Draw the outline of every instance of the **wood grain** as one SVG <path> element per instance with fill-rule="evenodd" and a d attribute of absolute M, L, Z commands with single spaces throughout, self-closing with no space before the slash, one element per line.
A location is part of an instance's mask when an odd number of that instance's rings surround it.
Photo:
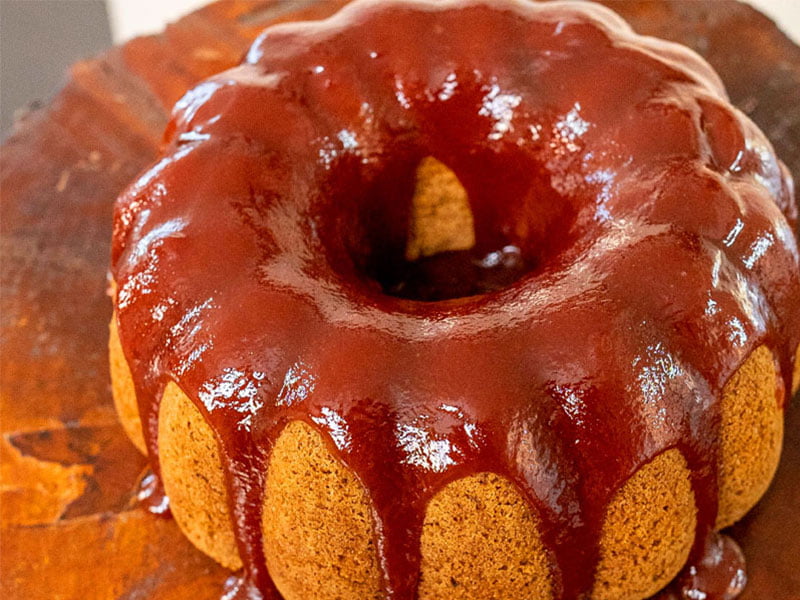
<path fill-rule="evenodd" d="M 228 573 L 191 547 L 171 520 L 155 517 L 137 508 L 132 493 L 145 465 L 116 422 L 110 395 L 106 353 L 107 325 L 111 309 L 107 294 L 107 273 L 113 199 L 156 156 L 169 108 L 194 82 L 236 63 L 265 24 L 291 18 L 320 18 L 336 10 L 341 1 L 234 0 L 210 5 L 168 27 L 161 35 L 139 38 L 71 68 L 61 92 L 47 105 L 24 116 L 2 148 L 0 160 L 0 252 L 0 359 L 0 596 L 13 599 L 218 598 Z M 800 172 L 800 51 L 767 18 L 739 3 L 722 0 L 626 1 L 607 2 L 641 32 L 684 42 L 705 56 L 720 73 L 734 102 L 763 128 L 799 182 Z M 800 600 L 800 513 L 800 411 L 796 404 L 788 413 L 786 448 L 776 483 L 755 511 L 733 530 L 749 558 L 751 582 L 743 599 Z"/>

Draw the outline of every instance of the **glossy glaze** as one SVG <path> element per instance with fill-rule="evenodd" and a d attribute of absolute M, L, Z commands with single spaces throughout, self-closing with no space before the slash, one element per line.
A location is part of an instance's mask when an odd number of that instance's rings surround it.
<path fill-rule="evenodd" d="M 220 439 L 231 501 L 246 578 L 265 594 L 274 592 L 263 567 L 258 510 L 270 447 L 288 421 L 301 418 L 323 433 L 335 454 L 359 476 L 374 503 L 387 598 L 414 598 L 419 568 L 418 539 L 427 501 L 450 480 L 487 469 L 511 477 L 544 520 L 561 598 L 576 598 L 590 590 L 604 508 L 613 494 L 639 466 L 667 448 L 679 447 L 692 468 L 699 511 L 694 560 L 699 565 L 716 514 L 717 400 L 726 380 L 754 348 L 765 342 L 777 355 L 786 387 L 800 334 L 800 278 L 791 182 L 758 128 L 726 104 L 725 92 L 710 67 L 682 47 L 635 36 L 613 13 L 587 5 L 466 1 L 358 3 L 323 23 L 273 26 L 255 43 L 243 65 L 200 84 L 178 103 L 166 135 L 163 157 L 117 203 L 112 253 L 121 339 L 133 373 L 151 459 L 157 472 L 156 422 L 159 398 L 167 380 L 175 380 L 204 413 Z M 494 285 L 478 272 L 466 290 L 450 295 L 410 274 L 412 294 L 391 287 L 410 268 L 403 263 L 414 169 L 424 156 L 435 156 L 454 170 L 469 194 L 476 225 L 475 257 L 482 259 L 507 247 L 519 248 L 519 262 Z M 478 291 L 479 295 L 424 301 Z"/>
<path fill-rule="evenodd" d="M 734 600 L 743 590 L 747 582 L 744 557 L 741 551 L 731 538 L 721 534 L 711 534 L 706 541 L 706 546 L 703 550 L 702 558 L 689 566 L 679 578 L 675 586 L 680 592 L 680 597 L 690 600 L 697 598 L 711 598 L 715 600 Z"/>

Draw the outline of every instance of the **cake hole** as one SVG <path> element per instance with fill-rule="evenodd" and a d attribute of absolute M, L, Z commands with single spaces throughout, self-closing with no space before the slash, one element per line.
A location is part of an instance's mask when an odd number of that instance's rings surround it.
<path fill-rule="evenodd" d="M 546 265 L 569 244 L 575 213 L 571 204 L 554 191 L 546 174 L 527 162 L 507 156 L 469 154 L 441 159 L 432 155 L 410 152 L 370 176 L 359 169 L 351 170 L 346 183 L 336 182 L 339 189 L 364 187 L 365 193 L 337 204 L 339 227 L 336 234 L 344 243 L 344 252 L 363 283 L 385 295 L 423 302 L 431 302 L 478 296 L 504 289 Z"/>
<path fill-rule="evenodd" d="M 407 243 L 405 249 L 405 261 L 395 269 L 376 274 L 386 294 L 416 300 L 431 301 L 478 295 L 506 287 L 521 277 L 527 269 L 519 247 L 509 244 L 486 254 L 477 251 L 474 218 L 466 190 L 452 170 L 435 157 L 424 157 L 418 166 L 415 175 L 415 185 L 410 211 Z"/>

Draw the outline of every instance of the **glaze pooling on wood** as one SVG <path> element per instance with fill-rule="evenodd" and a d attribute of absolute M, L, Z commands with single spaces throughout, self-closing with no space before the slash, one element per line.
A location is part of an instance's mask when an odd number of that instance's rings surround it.
<path fill-rule="evenodd" d="M 176 105 L 162 159 L 122 196 L 116 205 L 113 259 L 121 342 L 133 374 L 148 450 L 157 471 L 157 415 L 162 389 L 173 380 L 196 404 L 218 437 L 239 551 L 249 577 L 265 592 L 273 589 L 263 566 L 259 510 L 270 449 L 286 423 L 300 419 L 323 434 L 335 454 L 364 483 L 373 504 L 384 589 L 393 598 L 414 598 L 419 571 L 419 539 L 425 507 L 437 490 L 464 476 L 491 471 L 514 482 L 542 520 L 545 541 L 556 559 L 559 596 L 572 599 L 591 590 L 605 506 L 636 469 L 672 447 L 681 451 L 692 473 L 697 509 L 696 556 L 715 521 L 718 402 L 723 385 L 754 348 L 765 343 L 777 357 L 788 389 L 800 311 L 800 284 L 792 184 L 760 130 L 728 105 L 719 79 L 700 58 L 681 47 L 636 36 L 614 14 L 591 5 L 469 2 L 357 3 L 326 22 L 272 27 L 254 44 L 244 64 L 201 83 Z M 514 245 L 531 269 L 499 291 L 435 302 L 390 297 L 377 288 L 371 274 L 403 261 L 415 167 L 429 155 L 452 167 L 467 192 L 475 220 L 476 249 L 486 254 Z M 562 494 L 547 483 L 553 476 L 567 484 Z M 531 458 L 547 447 L 547 463 Z"/>

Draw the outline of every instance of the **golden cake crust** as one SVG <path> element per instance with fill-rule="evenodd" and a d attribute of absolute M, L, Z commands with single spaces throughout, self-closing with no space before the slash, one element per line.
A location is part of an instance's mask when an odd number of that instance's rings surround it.
<path fill-rule="evenodd" d="M 241 568 L 242 564 L 237 548 L 229 508 L 218 444 L 213 431 L 197 408 L 175 383 L 169 383 L 165 389 L 159 409 L 158 441 L 161 476 L 165 491 L 170 500 L 170 509 L 177 523 L 188 539 L 203 552 L 224 566 L 234 570 Z"/>
<path fill-rule="evenodd" d="M 552 589 L 550 559 L 541 538 L 539 519 L 512 482 L 496 474 L 483 472 L 454 481 L 437 493 L 428 505 L 421 537 L 421 564 L 419 598 L 423 600 L 450 598 L 457 600 L 490 600 L 500 597 L 548 600 L 553 597 Z"/>
<path fill-rule="evenodd" d="M 474 218 L 470 206 L 466 191 L 452 170 L 438 160 L 429 156 L 422 160 L 417 169 L 417 180 L 413 197 L 411 201 L 411 224 L 406 252 L 406 259 L 412 261 L 421 257 L 432 256 L 440 252 L 472 249 L 475 244 Z"/>
<path fill-rule="evenodd" d="M 638 600 L 654 594 L 675 577 L 687 560 L 693 543 L 697 512 L 690 479 L 690 472 L 684 456 L 676 449 L 669 449 L 639 469 L 614 496 L 608 508 L 602 531 L 600 559 L 595 576 L 595 583 L 592 595 L 593 600 Z"/>
<path fill-rule="evenodd" d="M 127 436 L 140 452 L 147 453 L 141 424 L 133 379 L 123 352 L 119 336 L 116 314 L 113 314 L 109 326 L 109 366 L 111 375 L 112 395 L 116 412 L 123 428 Z"/>
<path fill-rule="evenodd" d="M 367 492 L 352 472 L 332 456 L 320 435 L 307 424 L 297 421 L 288 424 L 278 438 L 271 455 L 263 504 L 262 527 L 264 549 L 268 570 L 276 586 L 286 600 L 309 598 L 324 600 L 347 598 L 379 599 L 382 592 L 382 581 L 374 546 L 372 518 Z"/>
<path fill-rule="evenodd" d="M 765 492 L 777 469 L 782 448 L 784 419 L 782 398 L 778 395 L 779 386 L 776 362 L 771 351 L 764 346 L 757 347 L 724 386 L 721 408 L 719 480 L 719 505 L 716 526 L 721 529 L 735 523 L 752 508 Z"/>

